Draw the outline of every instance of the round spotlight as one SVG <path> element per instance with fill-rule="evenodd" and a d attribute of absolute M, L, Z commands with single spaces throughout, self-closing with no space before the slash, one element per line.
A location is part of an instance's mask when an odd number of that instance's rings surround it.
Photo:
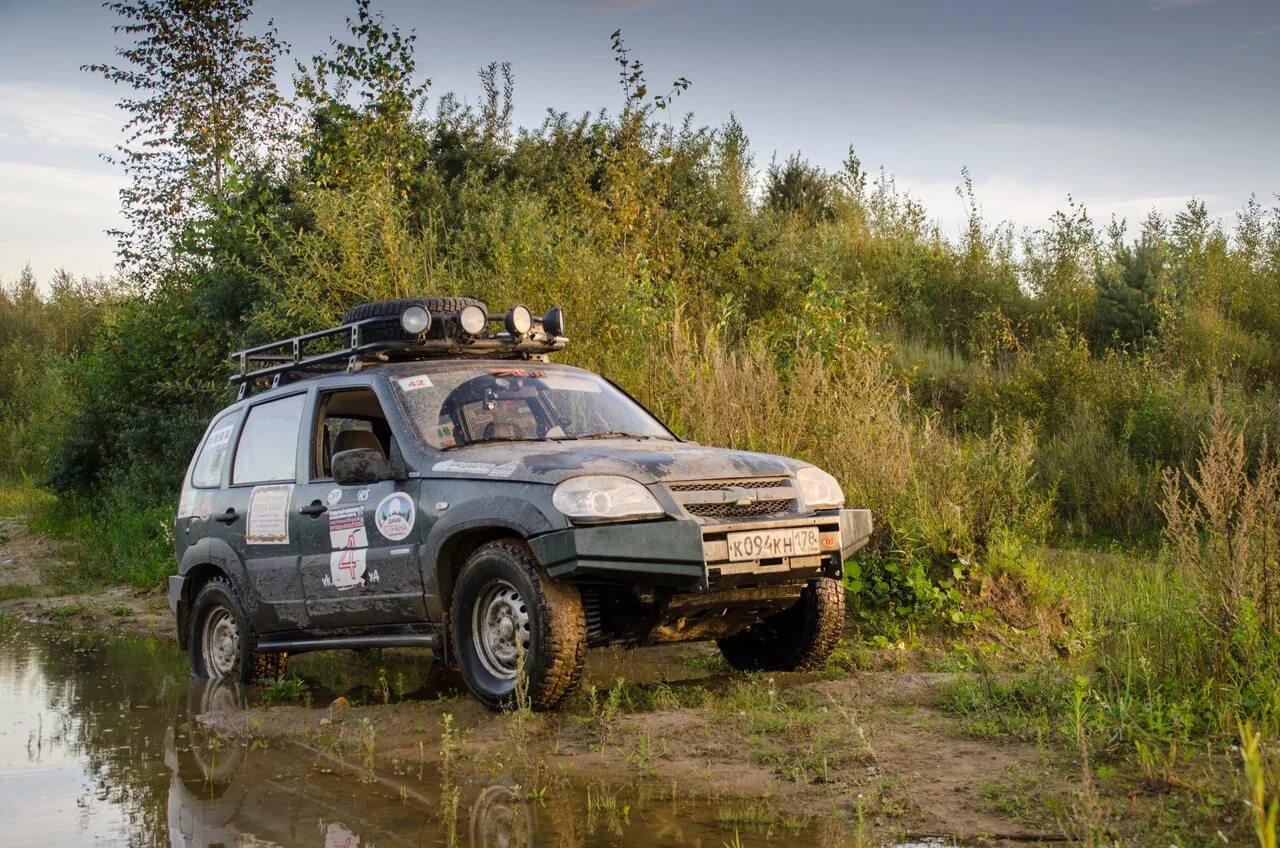
<path fill-rule="evenodd" d="M 401 325 L 405 332 L 415 336 L 427 331 L 431 325 L 431 313 L 421 306 L 414 305 L 408 307 L 401 313 L 400 320 Z"/>
<path fill-rule="evenodd" d="M 548 310 L 542 319 L 542 324 L 545 331 L 553 337 L 559 336 L 563 336 L 565 332 L 565 320 L 563 310 L 557 306 Z"/>
<path fill-rule="evenodd" d="M 533 319 L 531 311 L 526 306 L 516 305 L 505 316 L 504 321 L 507 331 L 513 336 L 522 336 L 529 332 L 532 327 Z"/>
<path fill-rule="evenodd" d="M 482 334 L 487 327 L 488 319 L 484 309 L 474 304 L 463 308 L 458 314 L 457 319 L 463 332 L 473 336 Z"/>

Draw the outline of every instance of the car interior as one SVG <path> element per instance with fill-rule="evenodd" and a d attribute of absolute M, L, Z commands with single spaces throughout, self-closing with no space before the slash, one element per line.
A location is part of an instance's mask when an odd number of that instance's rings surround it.
<path fill-rule="evenodd" d="M 322 396 L 316 428 L 314 471 L 316 479 L 332 478 L 332 457 L 337 452 L 361 448 L 377 450 L 385 458 L 396 460 L 399 456 L 399 449 L 376 395 L 372 389 L 360 388 L 329 392 Z"/>

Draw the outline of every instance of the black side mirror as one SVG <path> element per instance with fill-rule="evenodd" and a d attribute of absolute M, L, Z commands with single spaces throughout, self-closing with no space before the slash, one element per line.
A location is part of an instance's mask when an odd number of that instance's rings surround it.
<path fill-rule="evenodd" d="M 390 462 L 377 450 L 370 448 L 356 448 L 335 453 L 332 458 L 332 468 L 334 481 L 341 486 L 365 485 L 387 480 L 395 480 L 396 476 Z"/>

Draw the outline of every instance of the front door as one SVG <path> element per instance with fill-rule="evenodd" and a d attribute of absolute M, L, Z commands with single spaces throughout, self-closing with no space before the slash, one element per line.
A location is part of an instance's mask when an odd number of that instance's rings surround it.
<path fill-rule="evenodd" d="M 331 461 L 333 453 L 352 448 L 373 448 L 390 457 L 393 450 L 393 438 L 378 398 L 370 387 L 321 390 L 317 396 L 311 438 L 309 479 L 295 488 L 290 521 L 302 553 L 301 572 L 311 628 L 332 628 L 398 624 L 425 621 L 426 614 L 422 581 L 418 558 L 417 481 L 385 481 L 364 486 L 339 486 L 332 480 Z"/>

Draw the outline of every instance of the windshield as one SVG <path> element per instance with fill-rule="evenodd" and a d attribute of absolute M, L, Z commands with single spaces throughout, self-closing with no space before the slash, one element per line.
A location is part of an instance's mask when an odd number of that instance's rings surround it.
<path fill-rule="evenodd" d="M 514 441 L 547 441 L 618 437 L 648 438 L 674 440 L 669 431 L 634 401 L 606 381 L 590 372 L 542 369 L 537 366 L 465 363 L 453 368 L 393 380 L 409 412 L 420 439 L 437 449 L 450 449 L 483 442 Z"/>

